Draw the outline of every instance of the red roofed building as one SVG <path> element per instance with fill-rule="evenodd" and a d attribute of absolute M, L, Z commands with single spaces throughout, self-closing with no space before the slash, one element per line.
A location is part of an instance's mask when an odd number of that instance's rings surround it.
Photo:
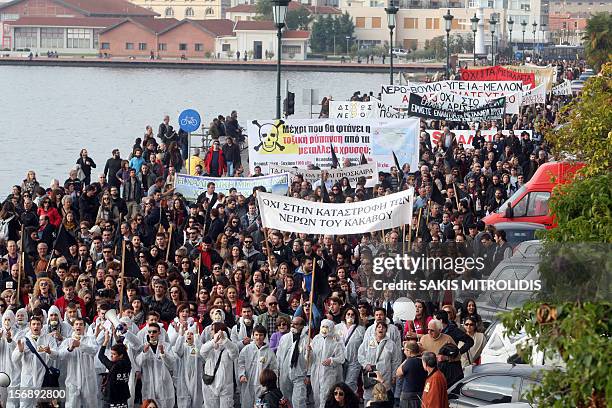
<path fill-rule="evenodd" d="M 116 23 L 121 19 L 126 17 L 152 21 L 157 14 L 145 8 L 137 6 L 125 0 L 14 0 L 0 5 L 0 40 L 2 48 L 11 50 L 22 49 L 29 49 L 33 52 L 43 53 L 49 51 L 61 53 L 90 54 L 96 53 L 99 45 L 99 34 L 101 30 Z"/>

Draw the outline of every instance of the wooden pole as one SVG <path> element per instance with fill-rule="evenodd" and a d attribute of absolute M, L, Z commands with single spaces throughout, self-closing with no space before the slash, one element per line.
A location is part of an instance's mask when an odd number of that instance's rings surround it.
<path fill-rule="evenodd" d="M 125 264 L 125 240 L 122 239 L 122 249 L 121 270 L 120 276 L 121 284 L 120 293 L 119 308 L 120 316 L 123 310 L 123 296 L 125 288 L 124 272 Z"/>
<path fill-rule="evenodd" d="M 453 185 L 455 196 L 457 208 L 458 211 L 459 209 L 459 204 L 458 193 L 459 195 L 458 189 L 455 182 L 453 182 Z"/>
<path fill-rule="evenodd" d="M 406 240 L 406 236 L 405 238 L 406 233 L 405 224 L 403 224 L 402 227 L 402 256 L 405 256 L 406 248 L 406 244 L 405 246 Z M 410 221 L 411 223 L 411 220 Z"/>
<path fill-rule="evenodd" d="M 422 208 L 423 207 L 419 208 L 419 212 L 417 222 L 417 228 L 416 237 L 417 239 L 419 234 L 420 228 L 420 224 L 422 212 Z"/>
<path fill-rule="evenodd" d="M 165 258 L 166 262 L 168 262 L 169 256 L 169 254 L 171 247 L 173 232 L 172 224 L 170 224 L 169 228 L 169 232 L 168 245 L 166 250 L 166 254 Z"/>
<path fill-rule="evenodd" d="M 311 347 L 312 329 L 312 313 L 314 306 L 314 286 L 316 266 L 317 263 L 316 258 L 316 254 L 314 254 L 313 259 L 313 267 L 311 281 L 309 299 L 310 306 L 308 316 L 308 345 L 307 362 L 306 367 L 309 367 L 311 354 L 310 345 Z"/>
<path fill-rule="evenodd" d="M 264 231 L 265 235 L 264 240 L 264 244 L 266 249 L 268 262 L 269 268 L 271 268 L 271 260 L 270 255 L 271 257 L 271 252 L 268 240 L 268 231 L 267 227 L 264 227 Z"/>
<path fill-rule="evenodd" d="M 196 264 L 198 269 L 197 276 L 197 284 L 196 299 L 198 299 L 199 293 L 199 291 L 201 287 L 201 281 L 200 283 L 201 275 L 201 254 L 197 257 Z"/>
<path fill-rule="evenodd" d="M 19 269 L 18 275 L 17 288 L 16 299 L 18 303 L 18 307 L 20 303 L 20 292 L 21 276 L 24 271 L 25 267 L 24 260 L 25 253 L 24 248 L 24 238 L 25 228 L 22 223 L 21 230 L 20 241 L 20 245 L 19 252 L 20 250 L 18 270 Z"/>

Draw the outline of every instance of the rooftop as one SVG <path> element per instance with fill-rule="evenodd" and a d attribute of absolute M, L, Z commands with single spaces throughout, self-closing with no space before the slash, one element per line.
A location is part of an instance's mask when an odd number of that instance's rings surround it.
<path fill-rule="evenodd" d="M 15 21 L 6 21 L 5 24 L 15 26 L 39 26 L 62 27 L 80 27 L 105 28 L 114 25 L 122 20 L 118 18 L 82 17 L 29 17 L 22 17 Z"/>
<path fill-rule="evenodd" d="M 57 4 L 74 10 L 90 17 L 114 17 L 131 16 L 152 17 L 160 15 L 153 11 L 133 4 L 126 0 L 49 0 Z M 28 0 L 13 0 L 0 5 L 1 10 Z"/>

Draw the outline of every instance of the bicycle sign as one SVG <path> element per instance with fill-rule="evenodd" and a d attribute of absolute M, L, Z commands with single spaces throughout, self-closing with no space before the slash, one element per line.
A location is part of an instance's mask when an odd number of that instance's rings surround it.
<path fill-rule="evenodd" d="M 193 132 L 199 129 L 201 123 L 201 119 L 199 113 L 192 109 L 187 109 L 182 111 L 178 118 L 180 129 L 188 133 Z"/>

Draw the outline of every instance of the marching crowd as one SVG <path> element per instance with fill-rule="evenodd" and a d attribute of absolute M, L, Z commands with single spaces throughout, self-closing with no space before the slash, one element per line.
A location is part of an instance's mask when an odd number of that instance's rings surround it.
<path fill-rule="evenodd" d="M 244 172 L 237 143 L 244 137 L 236 113 L 216 118 L 209 129 L 214 142 L 202 159 L 197 149 L 189 158 L 184 134 L 175 132 L 166 116 L 155 135 L 150 125 L 125 160 L 116 148 L 95 181 L 91 175 L 97 165 L 84 148 L 64 184 L 54 179 L 49 188 L 42 187 L 31 170 L 4 201 L 0 211 L 0 370 L 10 376 L 10 387 L 1 389 L 2 406 L 34 407 L 36 399 L 13 399 L 14 391 L 59 385 L 66 388 L 66 407 L 247 407 L 358 407 L 361 401 L 371 407 L 448 407 L 447 387 L 462 377 L 464 367 L 477 364 L 486 340 L 473 297 L 449 291 L 423 291 L 411 294 L 417 312 L 413 321 L 394 320 L 395 293 L 373 290 L 373 264 L 377 258 L 402 253 L 482 257 L 487 267 L 479 274 L 468 270 L 460 279 L 482 278 L 512 252 L 503 234 L 480 220 L 499 206 L 533 176 L 538 167 L 550 159 L 544 130 L 556 124 L 558 111 L 569 98 L 553 96 L 547 104 L 523 108 L 521 115 L 507 115 L 504 120 L 479 123 L 477 129 L 498 129 L 491 142 L 477 134 L 469 147 L 456 142 L 454 129 L 468 129 L 474 124 L 422 121 L 419 169 L 403 165 L 381 174 L 375 187 L 327 180 L 327 172 L 313 185 L 298 175 L 292 179 L 289 195 L 303 199 L 341 203 L 360 201 L 414 187 L 417 194 L 412 225 L 404 230 L 341 236 L 290 233 L 263 228 L 256 203 L 257 187 L 247 197 L 232 189 L 218 192 L 214 182 L 192 203 L 172 190 L 176 172 L 240 177 Z M 460 278 L 434 270 L 418 273 L 413 278 Z M 426 130 L 442 129 L 444 136 L 433 145 Z M 397 271 L 385 271 L 387 279 L 398 278 Z M 533 136 L 517 134 L 516 130 L 531 130 Z M 339 166 L 355 165 L 345 158 Z"/>

